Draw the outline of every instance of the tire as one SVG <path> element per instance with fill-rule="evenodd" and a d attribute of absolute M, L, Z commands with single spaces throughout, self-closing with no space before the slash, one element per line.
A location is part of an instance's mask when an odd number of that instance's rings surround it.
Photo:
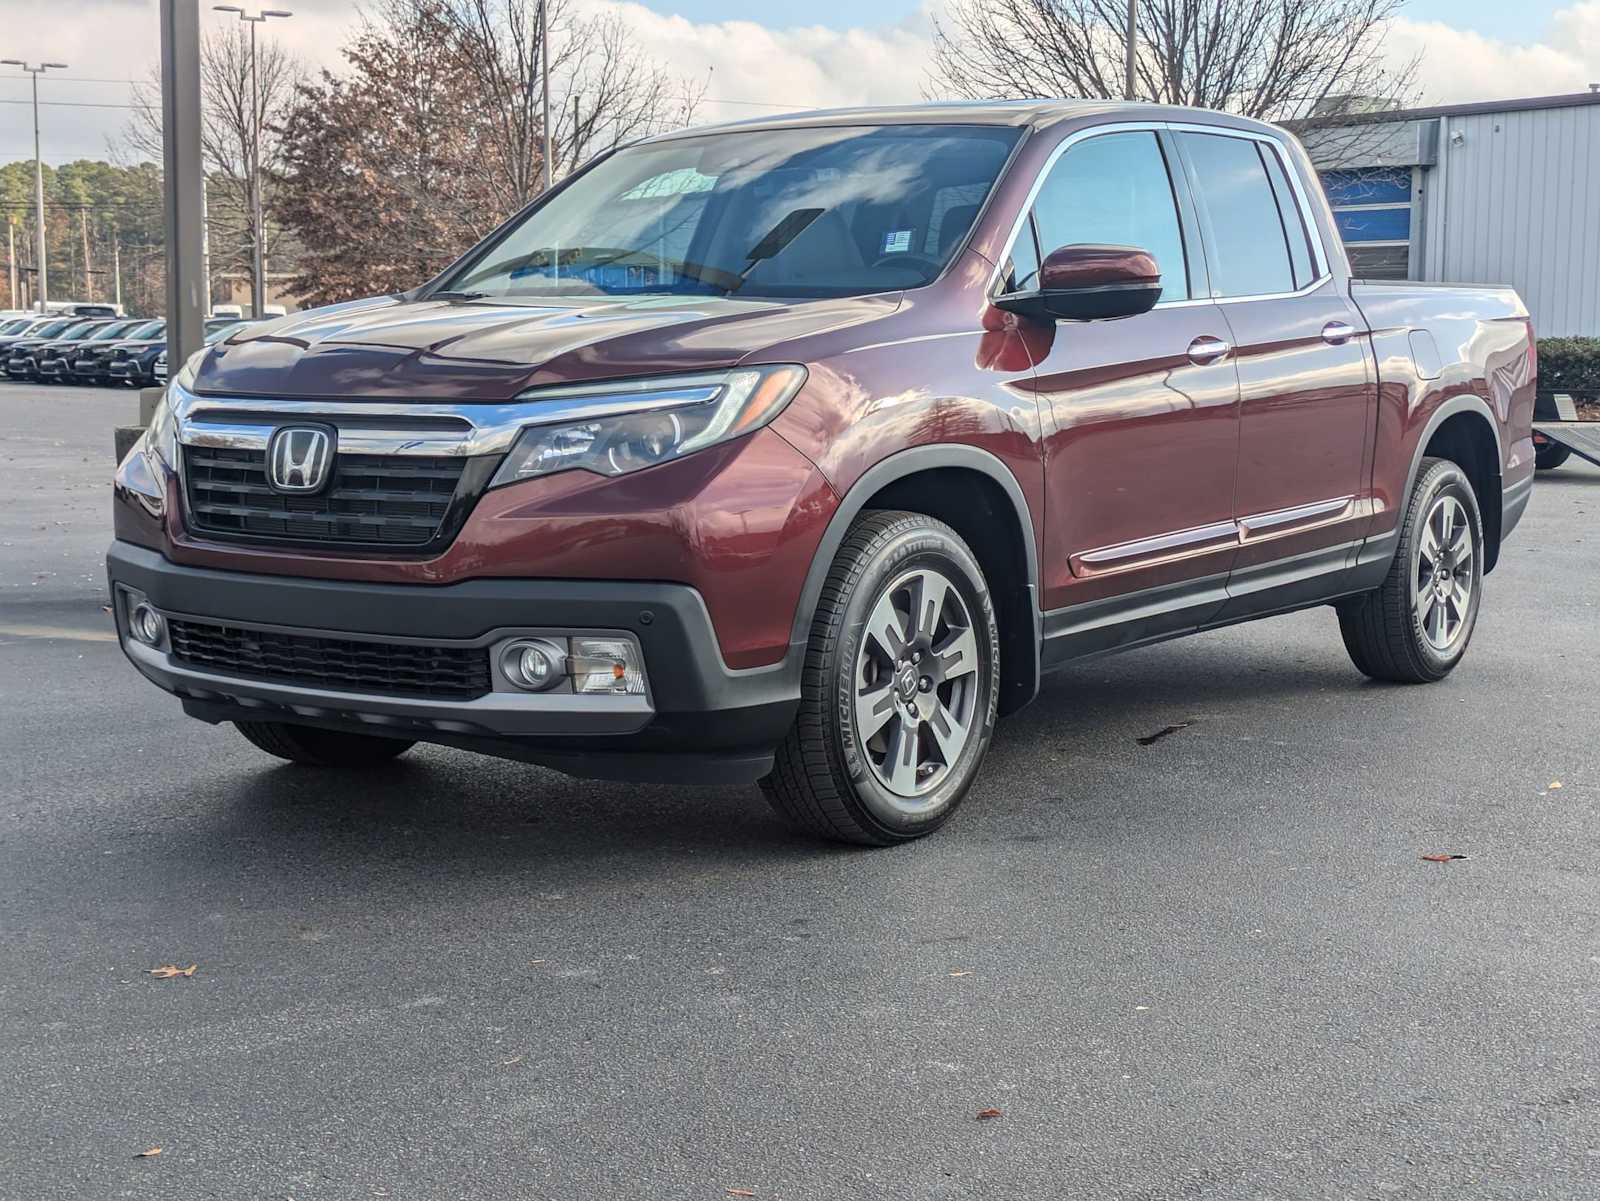
<path fill-rule="evenodd" d="M 1461 468 L 1449 460 L 1424 458 L 1407 506 L 1399 544 L 1385 581 L 1379 588 L 1340 603 L 1337 608 L 1344 643 L 1355 667 L 1373 679 L 1401 683 L 1427 683 L 1441 680 L 1459 663 L 1471 639 L 1481 599 L 1484 555 L 1482 522 L 1473 488 Z M 1445 540 L 1442 552 L 1438 548 L 1442 529 Z M 1462 570 L 1468 548 L 1471 558 Z"/>
<path fill-rule="evenodd" d="M 1542 471 L 1551 470 L 1560 466 L 1566 462 L 1572 453 L 1570 448 L 1562 444 L 1551 441 L 1535 447 L 1535 455 L 1536 469 Z"/>
<path fill-rule="evenodd" d="M 414 740 L 400 739 L 342 732 L 278 722 L 253 722 L 235 721 L 235 728 L 252 744 L 271 755 L 300 764 L 322 767 L 349 768 L 374 766 L 393 759 L 414 746 Z"/>
<path fill-rule="evenodd" d="M 999 693 L 999 631 L 988 587 L 975 556 L 952 527 L 923 514 L 873 510 L 860 516 L 843 541 L 826 579 L 812 625 L 802 672 L 802 695 L 797 717 L 761 787 L 775 810 L 793 824 L 830 840 L 885 847 L 913 840 L 940 828 L 955 812 L 975 779 L 992 737 Z M 912 628 L 909 612 L 934 612 Z"/>

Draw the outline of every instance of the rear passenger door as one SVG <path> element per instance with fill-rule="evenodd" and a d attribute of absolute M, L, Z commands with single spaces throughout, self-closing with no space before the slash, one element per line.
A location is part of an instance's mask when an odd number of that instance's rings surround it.
<path fill-rule="evenodd" d="M 1219 129 L 1176 131 L 1204 235 L 1212 293 L 1231 330 L 1241 392 L 1238 471 L 1234 500 L 1240 543 L 1223 618 L 1259 608 L 1266 589 L 1276 589 L 1268 608 L 1312 598 L 1333 588 L 1370 516 L 1367 460 L 1376 417 L 1376 385 L 1370 365 L 1366 322 L 1333 272 L 1293 164 L 1275 138 Z"/>

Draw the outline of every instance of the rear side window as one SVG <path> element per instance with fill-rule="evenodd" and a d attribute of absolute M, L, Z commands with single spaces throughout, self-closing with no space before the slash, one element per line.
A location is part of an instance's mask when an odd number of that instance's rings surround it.
<path fill-rule="evenodd" d="M 1053 168 L 1040 191 L 1034 211 L 1041 253 L 1046 255 L 1068 244 L 1105 244 L 1137 247 L 1154 255 L 1162 275 L 1162 301 L 1187 299 L 1190 294 L 1182 235 L 1170 175 L 1157 135 L 1149 130 L 1095 136 L 1069 148 Z"/>
<path fill-rule="evenodd" d="M 1315 257 L 1303 213 L 1290 183 L 1285 164 L 1277 150 L 1259 142 L 1258 149 L 1266 165 L 1287 239 L 1297 288 L 1309 285 L 1316 278 Z"/>
<path fill-rule="evenodd" d="M 1237 297 L 1296 291 L 1295 275 L 1283 218 L 1267 168 L 1255 140 L 1220 135 L 1185 133 L 1180 135 L 1194 172 L 1197 199 L 1209 241 L 1208 253 L 1214 296 Z"/>

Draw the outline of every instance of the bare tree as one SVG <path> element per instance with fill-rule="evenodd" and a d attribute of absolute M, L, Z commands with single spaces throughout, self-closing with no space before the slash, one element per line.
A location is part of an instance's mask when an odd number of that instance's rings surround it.
<path fill-rule="evenodd" d="M 564 174 L 594 155 L 629 139 L 688 123 L 704 88 L 676 80 L 634 46 L 622 18 L 614 12 L 583 16 L 566 0 L 549 0 L 552 174 Z M 461 63 L 474 81 L 491 116 L 484 152 L 494 169 L 493 185 L 504 212 L 514 211 L 538 193 L 542 185 L 544 125 L 541 70 L 543 54 L 537 0 L 443 0 L 437 6 L 457 44 Z"/>
<path fill-rule="evenodd" d="M 280 172 L 283 160 L 283 130 L 305 72 L 298 60 L 275 39 L 261 39 L 257 47 L 260 105 L 256 110 L 251 83 L 250 36 L 242 24 L 232 23 L 207 33 L 201 44 L 202 118 L 202 150 L 206 171 L 211 264 L 213 272 L 253 273 L 251 253 L 250 179 L 258 164 L 264 188 L 265 255 L 270 256 L 285 242 L 284 231 L 271 220 L 273 207 L 272 181 Z M 161 162 L 162 126 L 159 73 L 153 70 L 150 81 L 135 87 L 134 114 L 124 133 L 125 144 L 137 154 Z M 260 130 L 260 164 L 253 161 L 257 123 Z"/>
<path fill-rule="evenodd" d="M 1223 110 L 1277 122 L 1326 115 L 1342 109 L 1394 107 L 1409 92 L 1415 65 L 1386 65 L 1381 52 L 1388 23 L 1404 0 L 1138 0 L 1137 88 L 1140 99 Z M 1121 97 L 1124 88 L 1127 0 L 950 0 L 947 19 L 935 21 L 934 89 L 968 98 Z"/>

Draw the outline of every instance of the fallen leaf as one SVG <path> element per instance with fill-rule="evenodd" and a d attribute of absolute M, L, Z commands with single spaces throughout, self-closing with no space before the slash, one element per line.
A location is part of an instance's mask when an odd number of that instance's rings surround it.
<path fill-rule="evenodd" d="M 162 1154 L 162 1147 L 156 1146 L 135 1154 L 134 1158 L 139 1158 L 156 1157 Z"/>
<path fill-rule="evenodd" d="M 181 976 L 186 977 L 192 977 L 197 969 L 197 964 L 192 964 L 185 968 L 181 968 L 175 965 L 169 964 L 153 969 L 148 969 L 146 973 L 158 978 L 165 979 Z"/>
<path fill-rule="evenodd" d="M 976 1115 L 976 1119 L 981 1121 L 994 1119 L 1002 1116 L 1002 1111 L 997 1108 L 987 1108 L 979 1111 Z"/>
<path fill-rule="evenodd" d="M 1551 782 L 1548 786 L 1548 790 L 1558 790 L 1564 786 L 1560 780 L 1556 780 Z"/>
<path fill-rule="evenodd" d="M 728 1196 L 745 1197 L 753 1197 L 757 1195 L 755 1190 L 740 1188 L 730 1188 L 725 1191 Z"/>
<path fill-rule="evenodd" d="M 970 970 L 956 970 L 949 973 L 950 977 L 963 977 L 972 974 Z"/>
<path fill-rule="evenodd" d="M 1435 853 L 1421 856 L 1422 861 L 1441 863 L 1450 861 L 1467 859 L 1467 855 L 1455 853 Z"/>
<path fill-rule="evenodd" d="M 1142 746 L 1148 746 L 1170 735 L 1188 728 L 1196 724 L 1191 720 L 1166 726 L 1152 734 L 1137 738 L 1137 743 Z"/>
<path fill-rule="evenodd" d="M 511 1066 L 520 1062 L 524 1059 L 524 1055 L 519 1055 L 511 1059 L 503 1061 L 501 1061 L 502 1066 Z"/>

